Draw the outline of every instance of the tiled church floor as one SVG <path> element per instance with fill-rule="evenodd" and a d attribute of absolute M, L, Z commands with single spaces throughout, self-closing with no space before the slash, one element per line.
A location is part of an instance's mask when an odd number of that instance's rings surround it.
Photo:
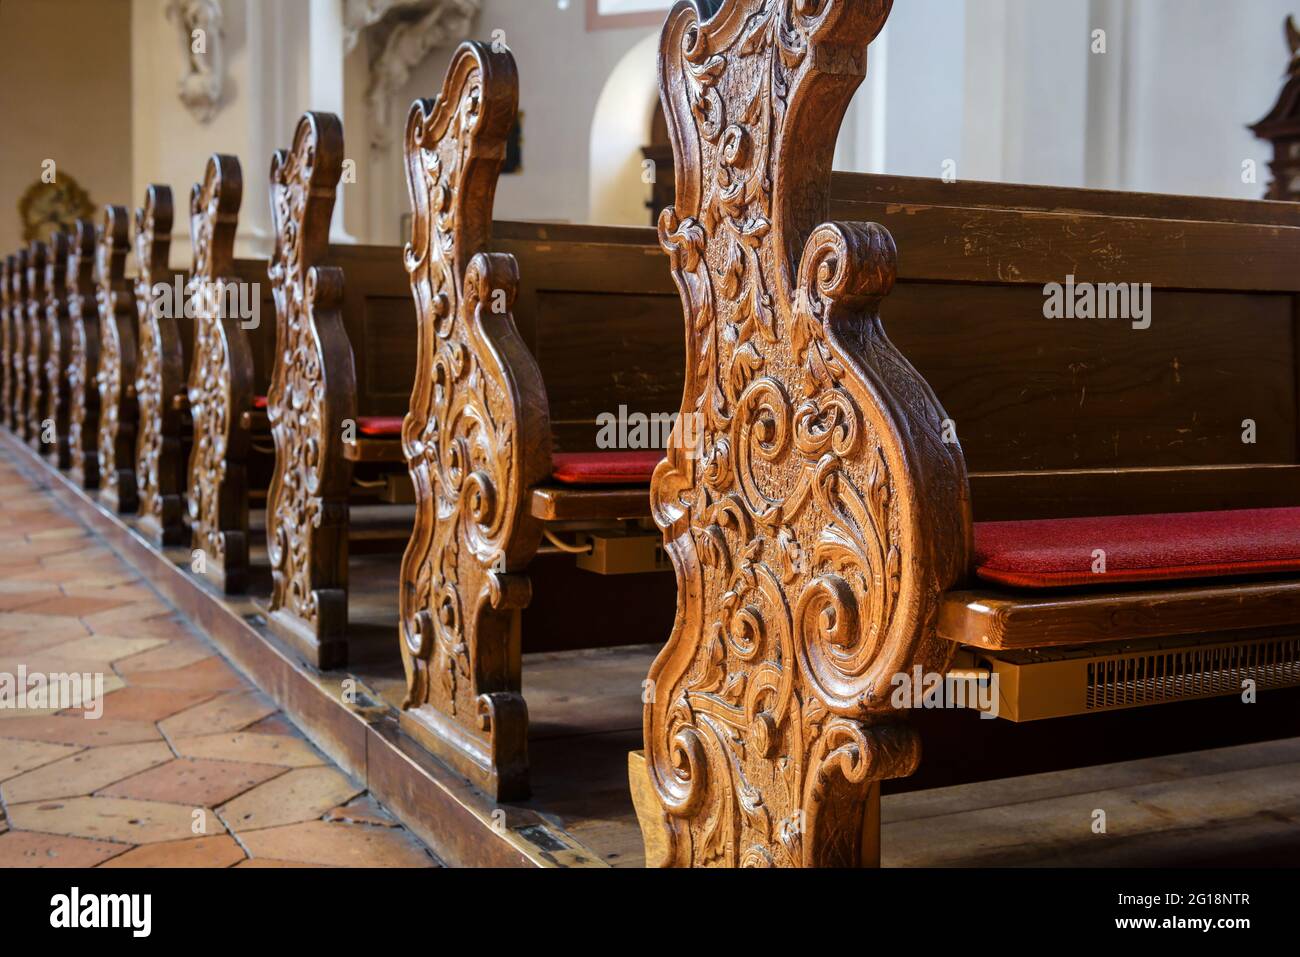
<path fill-rule="evenodd" d="M 363 788 L 323 757 L 260 692 L 253 688 L 135 572 L 23 477 L 0 451 L 0 674 L 103 673 L 103 716 L 88 720 L 78 712 L 17 709 L 0 705 L 0 866 L 201 866 L 431 866 L 436 863 L 422 843 L 379 808 Z"/>

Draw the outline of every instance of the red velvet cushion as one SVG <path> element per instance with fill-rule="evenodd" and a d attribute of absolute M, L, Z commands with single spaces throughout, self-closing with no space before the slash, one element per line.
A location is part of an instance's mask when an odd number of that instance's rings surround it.
<path fill-rule="evenodd" d="M 255 396 L 253 400 L 253 407 L 256 409 L 267 409 L 268 405 L 268 397 L 264 395 Z"/>
<path fill-rule="evenodd" d="M 983 580 L 1005 585 L 1030 588 L 1090 585 L 1300 571 L 1300 508 L 1261 509 L 976 523 L 974 529 L 976 574 Z M 1093 573 L 1095 549 L 1105 551 L 1105 573 Z"/>
<path fill-rule="evenodd" d="M 358 430 L 364 435 L 375 437 L 400 437 L 404 417 L 398 416 L 364 416 L 357 419 Z"/>
<path fill-rule="evenodd" d="M 616 451 L 585 453 L 554 453 L 553 458 L 553 476 L 557 481 L 567 484 L 635 484 L 648 483 L 658 462 L 663 458 L 663 451 L 651 450 L 647 451 Z"/>

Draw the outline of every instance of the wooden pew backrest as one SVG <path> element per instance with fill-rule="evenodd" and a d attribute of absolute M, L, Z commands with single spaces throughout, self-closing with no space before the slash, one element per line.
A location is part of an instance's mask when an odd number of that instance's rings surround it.
<path fill-rule="evenodd" d="M 163 300 L 163 289 L 155 290 L 156 285 L 175 289 L 175 277 L 168 267 L 175 208 L 170 187 L 154 184 L 147 188 L 143 205 L 135 211 L 135 249 L 138 272 L 135 285 L 138 356 L 136 386 L 139 426 L 135 455 L 139 502 L 139 528 L 159 546 L 182 544 L 186 533 L 184 501 L 186 467 L 182 431 L 186 412 L 176 400 L 185 391 L 191 323 L 183 323 L 174 306 L 183 304 Z"/>
<path fill-rule="evenodd" d="M 98 446 L 100 399 L 96 385 L 101 347 L 101 337 L 94 278 L 97 236 L 96 228 L 91 221 L 82 219 L 77 222 L 67 262 L 67 287 L 72 339 L 68 371 L 71 407 L 70 420 L 71 476 L 86 489 L 99 489 L 101 480 Z"/>
<path fill-rule="evenodd" d="M 25 441 L 28 436 L 27 412 L 29 387 L 27 373 L 28 338 L 26 318 L 28 249 L 21 249 L 10 258 L 9 289 L 9 314 L 13 347 L 10 362 L 12 381 L 10 403 L 10 411 L 12 426 L 16 434 Z"/>
<path fill-rule="evenodd" d="M 898 284 L 881 310 L 889 335 L 938 393 L 970 467 L 976 519 L 999 519 L 1300 504 L 1299 340 L 1300 322 L 1300 204 L 1100 192 L 995 184 L 966 184 L 893 177 L 839 175 L 835 214 L 880 223 L 891 231 L 900 249 Z M 1046 318 L 1057 288 L 1060 301 L 1095 294 L 1108 310 L 1129 300 L 1128 314 L 1111 318 Z M 1144 298 L 1145 319 L 1133 316 L 1134 293 Z"/>
<path fill-rule="evenodd" d="M 45 400 L 44 421 L 50 423 L 50 442 L 42 442 L 41 451 L 56 468 L 65 469 L 70 467 L 69 420 L 71 396 L 66 372 L 70 355 L 71 333 L 66 284 L 66 272 L 68 264 L 69 236 L 59 231 L 52 236 L 49 245 L 44 279 L 45 301 L 43 305 L 45 346 L 46 357 L 43 371 Z"/>
<path fill-rule="evenodd" d="M 840 120 L 867 67 L 866 46 L 885 24 L 889 2 L 762 3 L 758 0 L 720 0 L 703 13 L 694 4 L 678 3 L 666 20 L 659 57 L 661 95 L 675 156 L 676 204 L 663 212 L 658 226 L 684 306 L 686 378 L 679 425 L 694 417 L 703 436 L 698 457 L 675 441 L 654 475 L 650 505 L 677 575 L 678 607 L 673 633 L 651 667 L 644 711 L 644 758 L 631 762 L 631 786 L 651 865 L 849 866 L 872 862 L 878 854 L 871 813 L 881 779 L 910 774 L 919 760 L 919 741 L 890 701 L 891 679 L 898 673 L 944 671 L 952 650 L 934 633 L 941 594 L 964 576 L 970 544 L 966 474 L 959 447 L 942 441 L 943 412 L 930 389 L 884 334 L 878 315 L 894 284 L 898 254 L 887 230 L 865 222 L 824 222 L 829 209 L 831 161 Z"/>
<path fill-rule="evenodd" d="M 667 261 L 652 229 L 496 222 L 489 248 L 515 257 L 521 281 L 512 312 L 516 326 L 537 363 L 543 378 L 556 452 L 597 452 L 605 416 L 665 416 L 680 404 L 682 380 L 680 303 L 667 269 Z"/>
<path fill-rule="evenodd" d="M 42 446 L 43 423 L 46 405 L 45 392 L 45 367 L 49 352 L 44 320 L 46 268 L 49 252 L 47 242 L 33 241 L 28 250 L 26 274 L 26 297 L 23 307 L 27 339 L 26 365 L 27 387 L 27 402 L 25 411 L 28 445 L 39 451 Z"/>
<path fill-rule="evenodd" d="M 138 319 L 133 284 L 126 276 L 126 263 L 130 247 L 130 218 L 125 206 L 105 206 L 96 249 L 96 300 L 100 324 L 101 346 L 96 385 L 99 394 L 100 412 L 97 444 L 101 473 L 101 501 L 109 508 L 122 513 L 134 513 L 138 505 L 135 463 L 135 452 L 138 411 L 135 386 L 137 353 L 136 327 Z"/>

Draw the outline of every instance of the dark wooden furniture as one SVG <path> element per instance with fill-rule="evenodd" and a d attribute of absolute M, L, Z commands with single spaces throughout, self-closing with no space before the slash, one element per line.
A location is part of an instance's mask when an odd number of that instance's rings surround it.
<path fill-rule="evenodd" d="M 133 281 L 126 276 L 126 262 L 130 249 L 130 214 L 124 206 L 105 206 L 97 242 L 95 278 L 100 335 L 100 351 L 96 382 L 99 399 L 99 426 L 96 438 L 101 480 L 100 498 L 107 507 L 120 513 L 134 513 L 138 505 L 135 456 L 138 416 L 136 393 L 136 337 L 137 307 Z"/>
<path fill-rule="evenodd" d="M 31 448 L 41 451 L 43 440 L 52 437 L 45 423 L 46 402 L 45 395 L 45 369 L 49 355 L 48 341 L 45 331 L 45 286 L 49 249 L 45 242 L 33 241 L 28 249 L 26 271 L 26 295 L 23 309 L 26 325 L 26 403 L 24 413 L 25 425 L 24 436 Z"/>
<path fill-rule="evenodd" d="M 415 102 L 404 139 L 414 236 L 405 257 L 420 322 L 416 382 L 401 437 L 416 494 L 416 525 L 402 564 L 401 629 L 409 692 L 402 725 L 419 741 L 491 793 L 505 800 L 527 793 L 527 709 L 521 690 L 521 646 L 529 643 L 520 619 L 533 597 L 540 543 L 548 537 L 551 551 L 583 550 L 574 527 L 593 537 L 601 529 L 625 530 L 648 516 L 647 469 L 624 486 L 574 486 L 555 480 L 553 452 L 598 452 L 596 420 L 601 412 L 665 413 L 679 396 L 681 373 L 673 352 L 681 334 L 661 254 L 646 230 L 491 223 L 493 197 L 519 92 L 514 58 L 477 43 L 457 50 L 438 100 Z M 615 633 L 588 634 L 570 617 L 565 627 L 595 644 L 630 640 L 657 601 L 670 605 L 662 591 L 648 585 L 626 593 Z M 579 596 L 593 609 L 611 580 L 586 577 L 546 585 L 548 596 L 572 609 Z"/>
<path fill-rule="evenodd" d="M 96 300 L 95 266 L 98 237 L 94 226 L 89 220 L 78 220 L 69 251 L 66 279 L 71 330 L 71 344 L 67 375 L 70 397 L 69 436 L 72 478 L 86 489 L 99 489 L 101 481 L 98 441 L 99 435 L 100 401 L 97 379 L 101 344 L 99 312 Z"/>
<path fill-rule="evenodd" d="M 143 205 L 135 210 L 135 248 L 138 273 L 135 284 L 137 362 L 135 387 L 138 419 L 136 447 L 134 451 L 139 514 L 137 527 L 155 546 L 179 545 L 189 538 L 185 503 L 186 471 L 191 433 L 186 384 L 193 341 L 193 323 L 177 305 L 174 289 L 185 286 L 189 278 L 168 268 L 174 212 L 171 188 L 154 183 L 147 188 Z"/>
<path fill-rule="evenodd" d="M 69 235 L 60 232 L 53 235 L 48 244 L 44 283 L 45 294 L 44 313 L 44 348 L 46 353 L 43 374 L 43 390 L 45 405 L 42 428 L 50 433 L 42 438 L 42 451 L 48 461 L 57 468 L 66 469 L 71 465 L 69 432 L 71 396 L 66 372 L 70 359 L 72 335 L 67 294 L 66 273 L 68 265 Z"/>
<path fill-rule="evenodd" d="M 15 381 L 13 366 L 13 358 L 15 349 L 14 330 L 10 317 L 11 313 L 10 303 L 13 272 L 15 268 L 15 256 L 9 255 L 0 260 L 0 348 L 0 425 L 13 431 L 15 424 L 13 412 L 13 396 Z"/>
<path fill-rule="evenodd" d="M 248 584 L 250 495 L 262 500 L 269 482 L 273 452 L 265 410 L 270 371 L 273 364 L 274 334 L 266 261 L 234 258 L 234 244 L 242 193 L 242 173 L 238 159 L 215 153 L 208 161 L 203 182 L 192 187 L 190 210 L 194 260 L 187 292 L 194 320 L 194 345 L 189 374 L 188 403 L 193 425 L 193 442 L 188 464 L 187 503 L 195 567 L 227 593 L 242 592 Z"/>
<path fill-rule="evenodd" d="M 400 247 L 329 244 L 329 228 L 344 157 L 342 124 L 334 114 L 308 113 L 298 123 L 291 149 L 278 151 L 272 160 L 270 180 L 276 244 L 269 271 L 276 306 L 277 344 L 266 413 L 276 448 L 275 470 L 267 500 L 267 548 L 274 581 L 267 615 L 270 626 L 321 668 L 339 667 L 349 662 L 348 575 L 352 504 L 379 501 L 376 491 L 409 485 L 398 439 L 414 376 L 415 313 Z M 401 551 L 410 536 L 409 509 L 401 509 L 388 536 L 390 549 Z"/>
<path fill-rule="evenodd" d="M 643 752 L 630 758 L 631 786 L 652 865 L 850 865 L 878 860 L 878 781 L 911 773 L 920 759 L 919 739 L 891 697 L 897 675 L 944 674 L 959 647 L 967 660 L 988 665 L 999 653 L 1064 648 L 1099 657 L 1159 635 L 1170 652 L 1208 640 L 1253 642 L 1262 627 L 1300 624 L 1295 574 L 1112 585 L 1104 578 L 1069 591 L 989 585 L 978 546 L 995 521 L 1300 505 L 1296 346 L 1300 205 L 861 176 L 829 175 L 837 123 L 865 69 L 865 46 L 884 24 L 888 4 L 823 3 L 805 14 L 751 0 L 723 0 L 705 23 L 684 3 L 670 14 L 661 45 L 661 85 L 676 156 L 676 202 L 659 221 L 686 314 L 687 379 L 681 414 L 703 417 L 703 453 L 695 460 L 673 445 L 654 479 L 651 504 L 679 580 L 677 624 L 649 674 Z M 1113 303 L 1126 283 L 1150 284 L 1144 316 L 1048 319 L 1052 286 L 1088 285 Z M 1186 684 L 1219 678 L 1193 669 Z"/>
<path fill-rule="evenodd" d="M 8 269 L 6 284 L 9 324 L 12 346 L 9 359 L 10 387 L 8 397 L 10 428 L 20 439 L 27 440 L 27 410 L 28 405 L 26 300 L 27 302 L 27 249 L 21 249 L 5 261 Z"/>

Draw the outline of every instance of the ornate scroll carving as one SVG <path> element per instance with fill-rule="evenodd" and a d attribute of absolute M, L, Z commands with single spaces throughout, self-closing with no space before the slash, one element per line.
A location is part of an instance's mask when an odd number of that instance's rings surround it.
<path fill-rule="evenodd" d="M 14 259 L 11 254 L 0 261 L 0 334 L 3 344 L 2 368 L 0 366 L 0 425 L 10 429 L 14 428 L 14 420 L 12 407 L 14 382 L 13 365 L 14 344 L 13 329 L 10 322 L 10 305 Z"/>
<path fill-rule="evenodd" d="M 95 284 L 101 337 L 100 359 L 96 377 L 100 408 L 97 442 L 101 476 L 101 501 L 108 507 L 122 513 L 134 513 L 138 504 L 134 463 L 137 419 L 135 380 L 136 364 L 136 310 L 133 287 L 124 274 L 130 243 L 130 217 L 124 206 L 105 206 L 96 252 Z"/>
<path fill-rule="evenodd" d="M 62 470 L 70 468 L 69 435 L 70 392 L 66 372 L 70 356 L 70 323 L 67 299 L 66 272 L 68 263 L 69 239 L 65 232 L 54 233 L 48 244 L 44 282 L 45 346 L 44 385 L 45 407 L 44 420 L 52 424 L 52 441 L 41 446 L 46 459 Z"/>
<path fill-rule="evenodd" d="M 154 284 L 167 284 L 174 206 L 170 187 L 154 184 L 147 188 L 144 204 L 135 211 L 135 252 L 139 272 L 135 285 L 138 352 L 136 386 L 138 414 L 138 433 L 135 453 L 140 531 L 160 546 L 183 543 L 187 532 L 184 510 L 185 466 L 182 437 L 183 413 L 175 401 L 185 388 L 184 348 L 174 310 L 155 308 Z"/>
<path fill-rule="evenodd" d="M 188 471 L 187 500 L 193 548 L 201 551 L 201 568 L 229 594 L 246 588 L 248 557 L 247 461 L 250 435 L 239 419 L 253 404 L 253 363 L 250 347 L 237 319 L 222 307 L 227 300 L 226 285 L 233 282 L 233 248 L 242 193 L 242 172 L 237 158 L 215 153 L 208 162 L 203 183 L 194 185 L 191 196 L 191 233 L 194 256 L 192 274 L 187 289 L 195 319 L 195 339 L 188 390 L 193 426 L 193 438 Z"/>
<path fill-rule="evenodd" d="M 222 30 L 223 13 L 219 0 L 170 0 L 166 9 L 166 16 L 176 24 L 185 68 L 178 85 L 178 93 L 181 101 L 199 123 L 208 123 L 220 107 L 224 74 L 224 40 Z"/>
<path fill-rule="evenodd" d="M 277 315 L 277 359 L 268 398 L 268 414 L 276 449 L 276 462 L 267 502 L 267 547 L 273 574 L 273 589 L 269 607 L 271 624 L 313 656 L 321 668 L 346 664 L 348 532 L 348 497 L 352 468 L 343 455 L 343 420 L 357 418 L 354 360 L 341 313 L 344 276 L 340 269 L 320 264 L 328 250 L 330 221 L 343 160 L 343 130 L 338 117 L 328 113 L 307 113 L 298 123 L 291 151 L 277 151 L 272 160 L 270 182 L 276 246 L 269 268 Z"/>
<path fill-rule="evenodd" d="M 469 42 L 458 48 L 437 101 L 416 101 L 407 121 L 405 145 L 408 184 L 413 208 L 413 238 L 405 253 L 419 320 L 417 374 L 402 440 L 418 503 L 415 528 L 403 559 L 400 604 L 403 657 L 409 685 L 403 724 L 425 744 L 502 800 L 527 793 L 526 708 L 521 694 L 518 612 L 532 596 L 524 568 L 537 549 L 541 530 L 527 511 L 528 488 L 546 478 L 550 469 L 550 429 L 540 372 L 516 331 L 509 309 L 517 292 L 518 272 L 513 256 L 487 253 L 495 188 L 517 102 L 518 80 L 512 56 Z"/>
<path fill-rule="evenodd" d="M 95 227 L 89 220 L 77 220 L 67 264 L 67 294 L 70 319 L 71 344 L 67 377 L 70 393 L 69 439 L 72 477 L 86 489 L 98 489 L 100 485 L 98 446 L 100 406 L 99 393 L 95 383 L 98 372 L 101 341 L 99 315 L 95 300 L 94 270 L 97 237 Z"/>
<path fill-rule="evenodd" d="M 9 310 L 12 345 L 10 364 L 12 378 L 10 411 L 13 432 L 25 441 L 29 436 L 27 419 L 28 397 L 27 364 L 28 344 L 26 316 L 28 251 L 24 249 L 10 257 L 10 270 L 8 280 Z"/>
<path fill-rule="evenodd" d="M 27 442 L 34 450 L 42 451 L 43 435 L 46 431 L 44 417 L 46 409 L 45 388 L 45 368 L 49 353 L 44 324 L 46 267 L 49 253 L 47 243 L 34 240 L 29 248 L 26 274 L 27 296 L 24 305 L 27 338 L 26 347 L 27 404 L 25 413 Z"/>
<path fill-rule="evenodd" d="M 661 87 L 675 153 L 677 201 L 660 218 L 660 236 L 682 297 L 687 331 L 687 373 L 681 418 L 694 416 L 704 438 L 698 456 L 675 440 L 653 478 L 651 505 L 676 571 L 680 599 L 673 634 L 649 671 L 653 696 L 643 715 L 647 766 L 654 800 L 638 807 L 648 846 L 662 850 L 655 863 L 671 865 L 851 865 L 867 862 L 876 838 L 864 828 L 876 781 L 912 772 L 919 758 L 918 738 L 890 707 L 891 677 L 914 667 L 942 670 L 949 653 L 934 631 L 940 594 L 965 573 L 970 509 L 961 450 L 940 440 L 943 413 L 929 387 L 887 340 L 876 311 L 895 280 L 895 249 L 887 230 L 870 223 L 819 223 L 828 211 L 830 165 L 839 122 L 865 71 L 866 47 L 886 21 L 889 0 L 723 0 L 705 22 L 692 4 L 679 4 L 668 17 L 661 48 Z"/>

